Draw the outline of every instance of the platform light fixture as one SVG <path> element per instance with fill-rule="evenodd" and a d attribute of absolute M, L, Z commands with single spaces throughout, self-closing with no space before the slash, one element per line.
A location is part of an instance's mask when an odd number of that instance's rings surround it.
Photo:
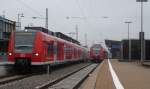
<path fill-rule="evenodd" d="M 128 53 L 129 51 L 128 56 L 130 62 L 131 60 L 131 43 L 130 34 L 129 36 L 130 32 L 129 28 L 130 30 L 130 24 L 133 22 L 129 21 L 124 22 L 127 24 L 128 24 L 128 45 L 129 49 Z"/>
<path fill-rule="evenodd" d="M 19 13 L 17 14 L 18 18 L 18 20 L 17 24 L 18 22 L 17 26 L 17 30 L 21 30 L 21 18 L 25 16 L 24 15 L 23 13 Z"/>

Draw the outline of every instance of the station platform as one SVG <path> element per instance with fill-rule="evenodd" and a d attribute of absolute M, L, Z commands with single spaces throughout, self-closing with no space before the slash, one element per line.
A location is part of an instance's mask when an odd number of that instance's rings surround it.
<path fill-rule="evenodd" d="M 142 64 L 145 66 L 150 66 L 150 61 L 144 61 Z"/>
<path fill-rule="evenodd" d="M 120 62 L 116 59 L 105 59 L 105 61 L 99 65 L 95 71 L 89 76 L 81 86 L 80 89 L 150 89 L 150 67 L 148 67 L 144 66 L 137 62 Z"/>

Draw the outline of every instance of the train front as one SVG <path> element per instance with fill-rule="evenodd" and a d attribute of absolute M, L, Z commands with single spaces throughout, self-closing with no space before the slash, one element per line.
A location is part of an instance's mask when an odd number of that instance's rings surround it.
<path fill-rule="evenodd" d="M 31 64 L 32 50 L 34 46 L 35 32 L 29 32 L 21 31 L 19 32 L 12 32 L 11 37 L 9 42 L 8 53 L 8 63 L 10 64 L 14 64 L 18 66 L 30 66 Z"/>
<path fill-rule="evenodd" d="M 91 57 L 92 61 L 97 62 L 100 60 L 99 49 L 100 48 L 91 48 Z"/>

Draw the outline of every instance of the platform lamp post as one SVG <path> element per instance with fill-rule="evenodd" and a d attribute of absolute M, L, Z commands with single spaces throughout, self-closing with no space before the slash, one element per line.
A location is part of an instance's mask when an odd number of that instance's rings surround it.
<path fill-rule="evenodd" d="M 86 32 L 84 36 L 85 38 L 85 47 L 88 47 L 87 40 L 87 34 Z"/>
<path fill-rule="evenodd" d="M 78 42 L 78 25 L 77 23 L 75 27 L 76 33 L 76 39 Z"/>
<path fill-rule="evenodd" d="M 18 22 L 17 26 L 17 30 L 21 30 L 21 18 L 25 16 L 24 15 L 23 13 L 19 13 L 17 14 L 18 18 L 18 20 L 17 24 Z"/>
<path fill-rule="evenodd" d="M 148 2 L 148 0 L 136 0 L 136 2 L 140 2 L 141 4 L 141 32 L 139 33 L 141 45 L 141 62 L 142 64 L 145 58 L 145 41 L 144 37 L 143 24 L 143 2 Z"/>
<path fill-rule="evenodd" d="M 131 61 L 131 43 L 130 34 L 129 36 L 130 32 L 129 27 L 132 22 L 131 21 L 127 21 L 124 23 L 128 24 L 128 45 L 129 49 L 128 54 L 129 61 Z"/>

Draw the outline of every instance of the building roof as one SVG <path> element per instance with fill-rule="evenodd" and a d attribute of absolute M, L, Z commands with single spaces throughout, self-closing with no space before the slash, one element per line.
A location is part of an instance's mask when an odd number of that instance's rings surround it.
<path fill-rule="evenodd" d="M 0 21 L 4 21 L 4 22 L 12 24 L 17 23 L 15 21 L 9 20 L 5 18 L 4 19 L 1 15 L 0 17 Z"/>

